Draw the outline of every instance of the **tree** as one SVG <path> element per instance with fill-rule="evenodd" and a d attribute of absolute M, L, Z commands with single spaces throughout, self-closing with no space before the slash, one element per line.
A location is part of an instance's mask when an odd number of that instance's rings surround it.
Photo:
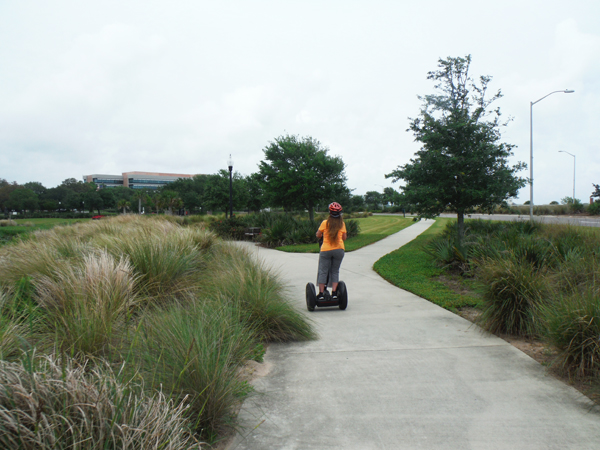
<path fill-rule="evenodd" d="M 15 182 L 5 184 L 0 187 L 0 209 L 5 210 L 9 209 L 7 203 L 9 200 L 12 192 L 21 187 Z"/>
<path fill-rule="evenodd" d="M 367 191 L 364 197 L 365 201 L 365 202 L 370 208 L 375 210 L 379 209 L 379 205 L 381 205 L 383 201 L 384 196 L 380 193 L 376 191 Z"/>
<path fill-rule="evenodd" d="M 350 199 L 350 207 L 352 210 L 359 211 L 366 209 L 366 205 L 364 196 L 360 195 L 352 195 Z"/>
<path fill-rule="evenodd" d="M 169 216 L 173 214 L 173 209 L 179 209 L 183 206 L 183 202 L 179 196 L 177 192 L 170 190 L 165 190 L 161 192 L 162 205 L 167 208 Z"/>
<path fill-rule="evenodd" d="M 594 184 L 592 183 L 595 189 L 595 190 L 591 195 L 591 197 L 595 198 L 599 198 L 600 200 L 600 185 L 598 184 Z"/>
<path fill-rule="evenodd" d="M 33 211 L 39 209 L 39 203 L 38 196 L 30 189 L 20 187 L 11 192 L 9 199 L 6 203 L 6 207 L 9 209 L 18 211 L 20 212 L 26 210 Z"/>
<path fill-rule="evenodd" d="M 248 194 L 248 197 L 246 205 L 248 212 L 253 211 L 258 212 L 262 209 L 263 205 L 264 191 L 261 182 L 261 178 L 258 173 L 254 173 L 246 177 L 246 190 Z"/>
<path fill-rule="evenodd" d="M 314 219 L 314 209 L 316 205 L 329 199 L 334 199 L 337 194 L 349 191 L 346 186 L 345 165 L 340 157 L 333 157 L 328 155 L 329 150 L 314 138 L 288 135 L 278 137 L 264 149 L 265 159 L 259 163 L 259 172 L 265 195 L 269 204 L 275 206 L 280 206 L 287 210 L 295 208 L 308 209 L 311 220 Z"/>
<path fill-rule="evenodd" d="M 47 188 L 43 186 L 40 182 L 28 182 L 23 185 L 23 188 L 24 187 L 31 190 L 40 198 L 44 197 L 47 191 Z"/>
<path fill-rule="evenodd" d="M 132 199 L 138 201 L 138 214 L 142 214 L 142 203 L 146 201 L 148 196 L 148 193 L 146 189 L 135 189 L 132 195 Z"/>
<path fill-rule="evenodd" d="M 429 72 L 427 78 L 434 81 L 437 94 L 418 98 L 424 102 L 419 117 L 411 120 L 409 129 L 422 146 L 411 161 L 386 175 L 395 181 L 404 180 L 405 184 L 402 188 L 406 202 L 412 204 L 419 218 L 433 218 L 448 208 L 456 212 L 458 224 L 458 239 L 460 243 L 464 234 L 464 215 L 477 207 L 487 211 L 517 194 L 518 190 L 527 184 L 527 180 L 515 175 L 527 166 L 520 162 L 511 167 L 508 163 L 508 157 L 512 155 L 513 145 L 499 142 L 501 138 L 500 108 L 489 111 L 490 105 L 502 96 L 500 91 L 488 98 L 487 91 L 491 76 L 480 76 L 478 84 L 469 76 L 470 56 L 439 59 L 437 71 Z"/>
<path fill-rule="evenodd" d="M 122 209 L 124 215 L 125 214 L 126 214 L 127 209 L 129 209 L 131 205 L 130 202 L 123 198 L 117 201 L 117 208 L 120 209 Z"/>

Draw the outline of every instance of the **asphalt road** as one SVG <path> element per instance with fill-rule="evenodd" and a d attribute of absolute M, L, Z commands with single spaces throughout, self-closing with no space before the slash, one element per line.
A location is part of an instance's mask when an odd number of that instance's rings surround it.
<path fill-rule="evenodd" d="M 239 432 L 227 448 L 231 450 L 300 449 L 361 449 L 487 449 L 558 449 L 600 449 L 600 409 L 573 388 L 551 377 L 541 365 L 500 338 L 487 334 L 463 318 L 384 281 L 370 268 L 378 258 L 410 241 L 428 227 L 433 221 L 422 221 L 375 244 L 347 254 L 342 264 L 341 277 L 348 286 L 349 306 L 345 312 L 336 308 L 318 309 L 312 313 L 306 311 L 304 293 L 306 282 L 315 280 L 318 254 L 292 254 L 252 247 L 257 256 L 276 269 L 290 284 L 289 299 L 314 322 L 320 338 L 312 342 L 270 345 L 265 357 L 268 374 L 253 381 L 257 394 L 245 401 L 239 415 Z"/>

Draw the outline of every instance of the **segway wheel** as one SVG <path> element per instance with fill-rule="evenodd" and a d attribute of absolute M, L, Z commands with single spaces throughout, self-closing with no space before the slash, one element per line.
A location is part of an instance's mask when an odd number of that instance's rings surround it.
<path fill-rule="evenodd" d="M 306 286 L 306 302 L 308 311 L 314 311 L 316 306 L 317 301 L 316 300 L 316 290 L 314 284 L 309 282 Z"/>
<path fill-rule="evenodd" d="M 347 308 L 348 302 L 348 295 L 346 286 L 344 282 L 340 281 L 338 284 L 337 291 L 338 295 L 339 307 L 340 310 L 344 310 Z"/>

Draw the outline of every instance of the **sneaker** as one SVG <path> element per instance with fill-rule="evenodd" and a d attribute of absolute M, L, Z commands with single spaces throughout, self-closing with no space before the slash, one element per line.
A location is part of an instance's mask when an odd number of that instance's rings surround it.
<path fill-rule="evenodd" d="M 316 297 L 317 301 L 324 301 L 324 295 L 322 292 L 316 295 L 318 296 Z"/>
<path fill-rule="evenodd" d="M 333 291 L 332 292 L 332 298 L 333 300 L 337 300 L 338 299 L 338 295 L 337 290 Z"/>

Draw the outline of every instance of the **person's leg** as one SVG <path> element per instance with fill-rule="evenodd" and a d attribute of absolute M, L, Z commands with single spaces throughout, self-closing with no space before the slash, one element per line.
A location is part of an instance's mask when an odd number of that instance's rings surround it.
<path fill-rule="evenodd" d="M 332 291 L 337 294 L 337 289 L 339 282 L 339 272 L 341 264 L 345 254 L 344 250 L 339 249 L 331 251 L 332 255 L 331 265 L 332 281 Z"/>
<path fill-rule="evenodd" d="M 317 281 L 319 286 L 319 293 L 322 294 L 325 289 L 325 285 L 327 281 L 327 277 L 331 267 L 332 261 L 331 251 L 328 251 L 319 253 L 319 260 L 318 277 Z"/>

